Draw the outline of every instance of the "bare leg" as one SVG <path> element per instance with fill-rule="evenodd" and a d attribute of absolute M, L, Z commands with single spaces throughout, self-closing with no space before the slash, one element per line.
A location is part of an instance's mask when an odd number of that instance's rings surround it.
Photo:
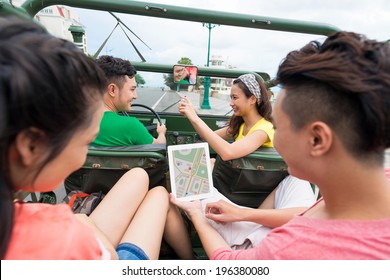
<path fill-rule="evenodd" d="M 176 206 L 170 203 L 164 233 L 164 238 L 166 241 L 172 248 L 176 253 L 180 259 L 194 259 L 194 255 L 191 242 L 188 231 L 185 225 L 181 214 Z"/>
<path fill-rule="evenodd" d="M 115 249 L 118 245 L 120 240 L 125 232 L 143 200 L 148 190 L 149 179 L 147 174 L 142 168 L 133 168 L 122 176 L 89 217 L 93 220 L 96 226 L 102 231 L 112 244 Z"/>
<path fill-rule="evenodd" d="M 211 170 L 213 170 L 215 165 L 216 159 L 214 158 L 210 158 L 210 164 Z"/>
<path fill-rule="evenodd" d="M 165 188 L 159 186 L 151 189 L 147 194 L 144 200 L 137 211 L 131 223 L 122 238 L 121 243 L 126 242 L 132 243 L 143 249 L 150 259 L 158 259 L 161 243 L 169 206 L 168 194 Z"/>

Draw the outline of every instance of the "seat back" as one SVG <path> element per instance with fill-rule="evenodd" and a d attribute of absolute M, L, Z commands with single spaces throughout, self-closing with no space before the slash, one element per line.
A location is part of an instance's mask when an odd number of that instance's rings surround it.
<path fill-rule="evenodd" d="M 242 158 L 227 161 L 223 161 L 218 155 L 213 170 L 213 184 L 221 193 L 235 203 L 248 207 L 257 208 L 263 201 L 277 186 L 288 174 L 287 170 L 287 166 L 282 157 L 278 154 L 274 148 L 261 147 L 256 151 Z"/>
<path fill-rule="evenodd" d="M 166 174 L 168 167 L 166 157 L 166 146 L 158 144 L 150 144 L 148 145 L 137 145 L 122 147 L 99 147 L 91 146 L 88 151 L 87 158 L 85 162 L 81 168 L 70 175 L 65 181 L 65 186 L 67 193 L 73 190 L 81 190 L 88 193 L 101 191 L 106 194 L 125 172 L 135 167 L 139 167 L 144 169 L 148 173 L 150 181 L 149 188 L 159 185 L 166 186 Z"/>

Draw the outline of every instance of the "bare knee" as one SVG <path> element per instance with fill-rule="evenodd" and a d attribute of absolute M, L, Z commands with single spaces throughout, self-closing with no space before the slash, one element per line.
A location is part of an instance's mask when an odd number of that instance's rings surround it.
<path fill-rule="evenodd" d="M 164 187 L 160 186 L 156 186 L 149 190 L 147 196 L 156 201 L 156 203 L 164 209 L 168 210 L 170 204 L 168 191 Z"/>
<path fill-rule="evenodd" d="M 123 179 L 128 181 L 130 183 L 135 184 L 140 187 L 141 187 L 147 191 L 149 186 L 149 177 L 147 173 L 144 169 L 137 167 L 135 168 L 133 168 L 125 173 L 122 177 Z"/>
<path fill-rule="evenodd" d="M 157 196 L 159 197 L 163 200 L 169 201 L 169 195 L 167 189 L 162 186 L 156 186 L 149 190 L 149 194 L 150 192 L 153 196 Z"/>
<path fill-rule="evenodd" d="M 114 193 L 122 193 L 119 195 L 123 196 L 135 198 L 134 196 L 141 197 L 145 197 L 148 191 L 149 183 L 149 178 L 147 173 L 143 169 L 139 168 L 133 168 L 125 173 L 116 183 L 110 191 L 111 195 Z"/>
<path fill-rule="evenodd" d="M 214 158 L 210 158 L 210 166 L 212 171 L 215 165 L 216 159 Z"/>
<path fill-rule="evenodd" d="M 149 184 L 149 177 L 146 171 L 143 169 L 139 167 L 135 167 L 126 172 L 123 176 L 130 176 L 137 177 L 141 179 L 146 180 Z"/>

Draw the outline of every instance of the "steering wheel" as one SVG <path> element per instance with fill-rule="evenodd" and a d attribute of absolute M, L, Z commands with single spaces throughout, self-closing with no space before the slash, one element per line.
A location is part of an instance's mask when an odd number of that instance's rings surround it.
<path fill-rule="evenodd" d="M 133 104 L 130 106 L 135 107 L 142 107 L 152 112 L 160 124 L 161 126 L 162 122 L 161 119 L 159 115 L 155 110 L 148 106 L 141 104 Z M 152 124 L 152 125 L 145 126 L 147 129 L 149 131 L 153 130 L 157 128 L 157 126 L 156 124 Z"/>

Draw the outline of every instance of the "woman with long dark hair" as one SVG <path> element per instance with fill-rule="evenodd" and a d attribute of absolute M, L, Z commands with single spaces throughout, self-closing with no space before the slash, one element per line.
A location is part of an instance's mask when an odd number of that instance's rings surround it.
<path fill-rule="evenodd" d="M 242 157 L 247 155 L 259 148 L 261 146 L 272 147 L 272 141 L 274 132 L 271 121 L 272 105 L 270 101 L 270 94 L 265 85 L 260 79 L 253 74 L 245 74 L 234 80 L 230 96 L 230 105 L 234 112 L 230 120 L 229 125 L 218 130 L 214 131 L 207 126 L 197 114 L 194 107 L 188 98 L 184 97 L 178 106 L 179 112 L 186 116 L 197 132 L 215 151 L 223 160 L 228 160 Z M 234 140 L 234 142 L 228 142 L 229 139 Z"/>

